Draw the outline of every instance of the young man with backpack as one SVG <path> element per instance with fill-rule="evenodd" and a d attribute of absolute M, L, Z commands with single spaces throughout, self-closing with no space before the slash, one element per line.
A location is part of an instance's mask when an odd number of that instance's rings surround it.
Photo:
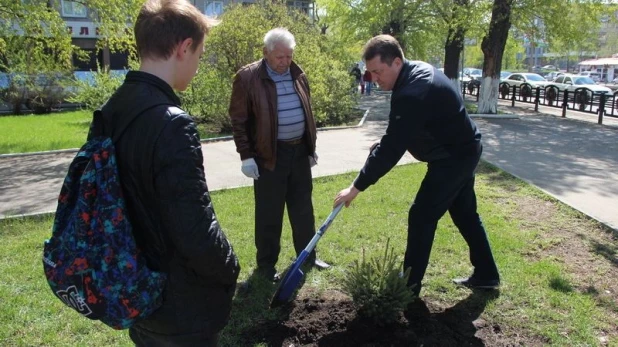
<path fill-rule="evenodd" d="M 217 344 L 218 334 L 228 321 L 233 296 L 240 268 L 236 255 L 218 223 L 206 183 L 200 139 L 194 120 L 180 108 L 180 100 L 173 90 L 184 91 L 197 72 L 200 59 L 204 51 L 204 40 L 212 23 L 187 0 L 148 0 L 141 9 L 134 28 L 138 53 L 141 63 L 139 71 L 129 72 L 124 83 L 105 105 L 102 110 L 113 130 L 128 127 L 115 145 L 120 177 L 137 244 L 145 253 L 150 265 L 167 274 L 162 306 L 150 316 L 130 328 L 130 337 L 138 345 L 150 346 L 157 345 L 209 346 Z M 130 110 L 154 102 L 163 103 L 146 110 L 134 120 L 124 118 Z"/>
<path fill-rule="evenodd" d="M 88 318 L 98 319 L 118 329 L 129 327 L 129 335 L 137 346 L 216 346 L 220 332 L 227 323 L 240 267 L 236 255 L 218 223 L 206 184 L 200 138 L 194 121 L 180 106 L 180 98 L 173 92 L 185 90 L 197 71 L 200 58 L 204 52 L 204 40 L 212 23 L 187 0 L 148 0 L 140 10 L 134 29 L 140 64 L 139 71 L 129 71 L 124 82 L 94 117 L 87 143 L 76 157 L 75 164 L 82 156 L 89 161 L 85 169 L 71 167 L 61 194 L 52 237 L 48 243 L 75 244 L 72 239 L 81 238 L 106 252 L 101 262 L 110 262 L 110 270 L 106 265 L 95 267 L 96 256 L 72 257 L 72 266 L 68 267 L 63 257 L 66 247 L 46 246 L 44 258 L 46 276 L 56 295 Z M 110 230 L 126 233 L 123 237 L 137 246 L 139 256 L 120 259 L 119 254 L 127 250 L 126 242 L 119 242 L 114 246 L 102 245 L 95 236 L 110 234 Z M 154 274 L 144 282 L 127 284 L 121 272 L 129 268 L 140 267 L 139 257 L 146 260 L 147 271 Z M 69 273 L 97 273 L 80 288 L 63 284 Z M 111 297 L 104 296 L 110 287 L 126 287 L 120 299 L 95 312 L 99 303 Z M 119 279 L 117 283 L 92 289 L 101 278 L 98 274 Z M 111 176 L 101 175 L 98 163 L 107 158 L 115 158 L 103 168 L 110 168 Z M 109 196 L 116 199 L 117 207 L 102 200 L 90 204 L 88 199 L 104 199 Z M 103 150 L 90 155 L 85 154 L 93 143 L 102 146 Z M 148 314 L 132 305 L 144 301 Z M 119 181 L 120 193 L 108 188 Z M 159 291 L 147 287 L 160 285 Z M 125 220 L 130 226 L 120 228 Z"/>

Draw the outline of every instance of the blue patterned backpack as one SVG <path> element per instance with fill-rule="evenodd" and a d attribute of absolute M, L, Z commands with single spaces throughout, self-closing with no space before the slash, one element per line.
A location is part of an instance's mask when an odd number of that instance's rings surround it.
<path fill-rule="evenodd" d="M 94 111 L 92 136 L 79 151 L 71 163 L 60 193 L 51 238 L 44 243 L 43 263 L 45 275 L 54 294 L 68 306 L 90 319 L 98 320 L 115 329 L 125 329 L 155 311 L 161 304 L 166 274 L 148 269 L 146 260 L 136 245 L 130 221 L 127 215 L 118 173 L 112 136 L 103 135 L 103 117 L 101 111 Z"/>

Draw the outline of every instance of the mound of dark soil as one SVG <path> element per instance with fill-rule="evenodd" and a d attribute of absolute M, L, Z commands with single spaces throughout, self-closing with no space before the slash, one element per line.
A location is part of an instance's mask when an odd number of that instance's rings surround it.
<path fill-rule="evenodd" d="M 416 305 L 415 309 L 401 315 L 395 323 L 387 326 L 380 326 L 369 320 L 358 317 L 356 311 L 350 298 L 339 292 L 329 291 L 318 297 L 299 298 L 287 307 L 287 318 L 276 322 L 267 322 L 251 333 L 258 341 L 266 343 L 270 346 L 446 346 L 510 346 L 519 344 L 510 337 L 508 342 L 502 334 L 500 326 L 489 324 L 479 317 L 488 301 L 496 298 L 499 292 L 486 292 L 474 293 L 456 305 L 445 309 L 430 302 Z"/>

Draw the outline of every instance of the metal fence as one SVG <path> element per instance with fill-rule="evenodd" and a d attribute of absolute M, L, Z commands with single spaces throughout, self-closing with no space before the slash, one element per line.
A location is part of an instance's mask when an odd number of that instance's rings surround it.
<path fill-rule="evenodd" d="M 562 117 L 566 117 L 568 110 L 593 114 L 598 117 L 598 124 L 602 124 L 604 117 L 618 118 L 618 91 L 610 93 L 595 92 L 588 88 L 584 87 L 577 88 L 573 90 L 564 90 L 560 91 L 558 87 L 553 85 L 549 85 L 544 87 L 534 87 L 526 82 L 520 86 L 511 86 L 507 83 L 503 82 L 499 84 L 499 98 L 505 100 L 511 100 L 511 106 L 515 106 L 516 102 L 521 103 L 533 104 L 536 112 L 538 109 L 539 105 L 549 107 L 562 108 Z M 480 84 L 477 80 L 473 82 L 464 82 L 462 85 L 462 94 L 475 95 L 478 102 Z"/>

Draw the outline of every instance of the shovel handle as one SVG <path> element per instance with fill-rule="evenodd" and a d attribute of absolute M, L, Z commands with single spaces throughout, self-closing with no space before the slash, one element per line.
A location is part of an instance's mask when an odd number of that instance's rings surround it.
<path fill-rule="evenodd" d="M 322 235 L 323 235 L 342 208 L 345 203 L 341 203 L 334 208 L 331 212 L 327 218 L 320 227 L 314 236 L 305 249 L 306 253 L 311 253 Z"/>

